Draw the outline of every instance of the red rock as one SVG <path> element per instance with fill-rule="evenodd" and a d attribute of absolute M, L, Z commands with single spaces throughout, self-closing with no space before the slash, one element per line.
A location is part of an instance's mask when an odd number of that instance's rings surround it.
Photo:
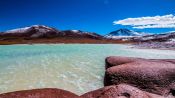
<path fill-rule="evenodd" d="M 84 98 L 164 98 L 164 97 L 159 95 L 153 94 L 143 91 L 140 90 L 134 87 L 124 84 L 119 84 L 121 85 L 111 86 L 107 86 L 103 88 L 93 91 L 87 93 L 81 96 Z"/>
<path fill-rule="evenodd" d="M 110 67 L 112 67 L 118 65 L 124 64 L 136 61 L 137 60 L 143 60 L 140 58 L 127 57 L 123 57 L 109 56 L 111 57 L 107 57 L 105 61 L 106 65 L 106 67 L 105 65 L 106 69 Z"/>
<path fill-rule="evenodd" d="M 27 90 L 12 92 L 8 93 L 0 94 L 0 98 L 82 98 L 68 91 L 63 90 L 59 89 L 49 88 L 45 88 L 43 89 L 39 89 Z"/>
<path fill-rule="evenodd" d="M 151 60 L 136 58 L 118 57 L 108 57 L 106 60 L 107 66 L 106 64 L 107 68 L 105 75 L 104 84 L 106 86 L 113 85 L 117 85 L 123 83 L 125 83 L 139 88 L 139 89 L 153 93 L 159 94 L 163 95 L 168 96 L 170 93 L 174 95 L 175 93 L 175 60 Z"/>

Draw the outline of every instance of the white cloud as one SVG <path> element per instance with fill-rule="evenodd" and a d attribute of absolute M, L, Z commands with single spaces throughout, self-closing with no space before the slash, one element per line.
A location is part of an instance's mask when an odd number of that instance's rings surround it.
<path fill-rule="evenodd" d="M 115 26 L 116 25 L 118 24 L 123 25 L 129 25 L 133 27 L 134 28 L 140 29 L 149 28 L 175 28 L 175 16 L 172 14 L 168 14 L 170 15 L 159 16 L 155 16 L 149 17 L 151 16 L 143 17 L 133 18 L 129 18 L 121 20 L 115 21 L 113 22 Z"/>

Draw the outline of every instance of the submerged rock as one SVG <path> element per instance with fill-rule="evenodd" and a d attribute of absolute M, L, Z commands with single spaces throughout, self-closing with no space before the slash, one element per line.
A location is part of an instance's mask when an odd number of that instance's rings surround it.
<path fill-rule="evenodd" d="M 166 96 L 171 95 L 169 94 L 174 95 L 175 91 L 175 60 L 156 60 L 152 59 L 152 60 L 137 58 L 119 57 L 110 57 L 106 58 L 106 71 L 104 81 L 104 85 L 106 86 L 113 85 L 117 85 L 123 83 L 124 83 L 137 87 L 142 90 Z"/>
<path fill-rule="evenodd" d="M 39 89 L 27 90 L 12 92 L 8 93 L 0 94 L 0 98 L 82 98 L 70 92 L 64 90 L 51 88 L 46 88 L 44 89 Z"/>

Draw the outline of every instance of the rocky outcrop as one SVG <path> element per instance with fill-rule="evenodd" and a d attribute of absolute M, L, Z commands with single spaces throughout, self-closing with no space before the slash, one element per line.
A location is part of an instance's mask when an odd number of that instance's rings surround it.
<path fill-rule="evenodd" d="M 58 89 L 48 88 L 44 88 L 46 89 L 37 89 L 29 90 L 19 91 L 8 93 L 0 94 L 0 98 L 82 98 L 70 92 L 64 90 Z"/>
<path fill-rule="evenodd" d="M 138 58 L 128 57 L 120 57 L 110 56 L 112 57 L 107 57 L 105 60 L 106 65 L 105 63 L 106 70 L 107 69 L 114 66 L 119 65 L 120 65 L 132 62 L 140 60 L 144 60 L 142 58 Z"/>
<path fill-rule="evenodd" d="M 99 90 L 92 91 L 87 93 L 81 96 L 84 98 L 165 98 L 162 96 L 146 92 L 138 89 L 129 85 L 125 84 L 120 84 L 118 85 L 106 86 L 106 87 L 98 89 Z M 171 98 L 171 96 L 168 97 Z"/>
<path fill-rule="evenodd" d="M 105 75 L 104 84 L 106 86 L 113 85 L 117 85 L 123 83 L 125 83 L 138 88 L 144 91 L 150 92 L 152 93 L 159 94 L 164 96 L 173 95 L 175 94 L 175 60 L 156 60 L 152 59 L 152 60 L 147 59 L 122 57 L 110 57 L 106 58 L 106 71 Z"/>

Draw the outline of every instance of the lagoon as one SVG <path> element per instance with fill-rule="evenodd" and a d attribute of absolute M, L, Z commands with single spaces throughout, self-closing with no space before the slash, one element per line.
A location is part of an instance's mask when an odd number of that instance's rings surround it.
<path fill-rule="evenodd" d="M 175 59 L 175 51 L 171 50 L 167 50 L 145 49 L 140 49 L 132 48 L 128 45 L 110 44 L 38 44 L 28 45 L 23 44 L 19 45 L 0 45 L 0 93 L 10 92 L 12 91 L 29 89 L 40 88 L 58 88 L 70 91 L 80 95 L 81 94 L 103 87 L 103 82 L 105 63 L 105 58 L 109 56 L 117 56 L 138 57 L 156 59 Z"/>

